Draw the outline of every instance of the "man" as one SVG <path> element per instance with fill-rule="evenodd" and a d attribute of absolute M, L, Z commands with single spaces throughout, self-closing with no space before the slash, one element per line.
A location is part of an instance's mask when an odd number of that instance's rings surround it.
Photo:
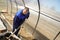
<path fill-rule="evenodd" d="M 20 26 L 20 27 L 15 33 L 15 35 L 17 35 L 21 27 L 21 26 L 25 20 L 26 19 L 28 19 L 30 12 L 29 13 L 29 8 L 25 7 L 24 9 L 18 10 L 18 11 L 15 16 L 13 22 L 13 33 L 15 30 L 16 29 Z"/>

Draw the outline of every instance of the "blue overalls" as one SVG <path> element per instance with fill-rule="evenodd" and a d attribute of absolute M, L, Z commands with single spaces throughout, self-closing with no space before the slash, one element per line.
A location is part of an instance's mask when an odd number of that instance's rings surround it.
<path fill-rule="evenodd" d="M 15 16 L 13 20 L 13 33 L 15 30 L 16 29 L 20 26 L 20 27 L 15 33 L 15 35 L 17 35 L 21 27 L 21 23 L 22 25 L 23 23 L 24 22 L 26 18 L 28 18 L 30 13 L 28 11 L 28 13 L 24 15 L 22 12 L 23 12 L 23 8 L 22 10 L 18 10 L 18 11 Z"/>

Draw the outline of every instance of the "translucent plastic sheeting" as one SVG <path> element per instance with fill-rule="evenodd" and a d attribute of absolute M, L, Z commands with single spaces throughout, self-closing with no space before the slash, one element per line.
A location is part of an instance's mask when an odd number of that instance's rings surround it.
<path fill-rule="evenodd" d="M 26 6 L 37 11 L 38 11 L 38 4 L 37 0 L 24 0 L 25 4 L 25 6 Z"/>
<path fill-rule="evenodd" d="M 7 7 L 7 5 L 5 4 L 7 4 L 6 1 L 7 0 L 0 0 L 0 13 L 4 8 L 4 11 Z"/>

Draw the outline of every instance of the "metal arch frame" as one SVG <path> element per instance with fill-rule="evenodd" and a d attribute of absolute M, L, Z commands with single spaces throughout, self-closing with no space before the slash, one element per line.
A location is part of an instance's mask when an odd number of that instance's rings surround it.
<path fill-rule="evenodd" d="M 11 8 L 10 13 L 11 11 L 11 17 L 12 15 L 12 0 L 10 0 Z"/>
<path fill-rule="evenodd" d="M 18 12 L 18 5 L 16 0 L 15 1 L 17 9 Z"/>
<path fill-rule="evenodd" d="M 7 2 L 6 1 L 7 7 L 7 14 L 8 12 L 8 0 L 6 0 Z M 4 22 L 2 23 L 5 25 L 6 29 L 7 29 L 7 28 L 5 24 Z M 2 19 L 0 20 L 4 21 Z"/>
<path fill-rule="evenodd" d="M 12 4 L 12 0 L 10 0 L 11 8 L 11 12 L 10 10 L 11 14 L 12 16 L 12 8 L 13 10 Z M 16 6 L 17 12 L 18 10 L 18 5 L 16 0 L 15 0 Z"/>
<path fill-rule="evenodd" d="M 38 14 L 39 12 L 38 17 L 35 27 L 35 28 L 32 34 L 34 34 L 36 30 L 40 17 L 40 2 L 41 1 L 37 0 L 38 4 L 39 11 Z"/>
<path fill-rule="evenodd" d="M 22 1 L 24 5 L 24 7 L 26 7 L 25 4 L 24 0 L 22 0 Z"/>
<path fill-rule="evenodd" d="M 7 1 L 6 5 L 7 3 L 7 14 L 8 12 L 8 0 L 5 1 Z"/>

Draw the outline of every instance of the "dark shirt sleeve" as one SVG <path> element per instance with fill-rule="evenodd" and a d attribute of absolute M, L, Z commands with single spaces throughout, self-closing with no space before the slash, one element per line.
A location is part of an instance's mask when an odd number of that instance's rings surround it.
<path fill-rule="evenodd" d="M 28 12 L 27 20 L 29 18 L 30 12 Z"/>

